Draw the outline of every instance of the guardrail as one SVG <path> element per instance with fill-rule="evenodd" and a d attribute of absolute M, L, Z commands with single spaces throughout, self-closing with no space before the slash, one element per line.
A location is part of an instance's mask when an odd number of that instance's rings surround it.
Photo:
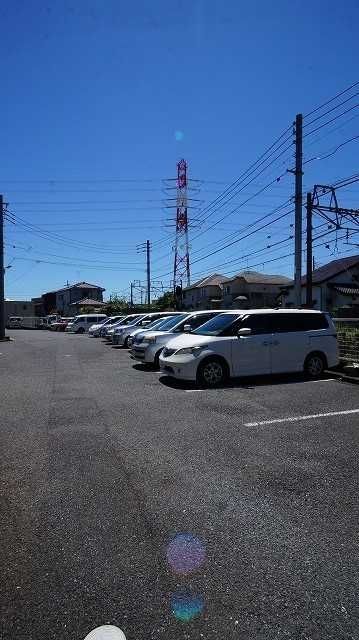
<path fill-rule="evenodd" d="M 333 320 L 337 330 L 339 353 L 341 361 L 352 364 L 359 364 L 359 318 L 333 318 Z"/>

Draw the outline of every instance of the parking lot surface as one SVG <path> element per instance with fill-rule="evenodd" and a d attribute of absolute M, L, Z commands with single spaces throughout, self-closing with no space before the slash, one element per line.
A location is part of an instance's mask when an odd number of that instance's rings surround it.
<path fill-rule="evenodd" d="M 355 640 L 359 639 L 358 576 L 358 456 L 359 388 L 329 378 L 311 383 L 297 376 L 236 381 L 222 389 L 206 390 L 177 383 L 130 361 L 127 352 L 86 336 L 30 331 L 13 331 L 14 342 L 0 345 L 1 465 L 1 494 L 2 640 L 81 640 L 95 627 L 108 623 L 122 628 L 128 640 L 232 639 Z"/>

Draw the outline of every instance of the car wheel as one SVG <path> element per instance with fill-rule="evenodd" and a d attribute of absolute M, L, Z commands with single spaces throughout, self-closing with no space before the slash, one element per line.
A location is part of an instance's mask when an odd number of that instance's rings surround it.
<path fill-rule="evenodd" d="M 128 341 L 129 341 L 129 337 L 126 337 L 124 341 L 124 345 L 123 343 L 124 348 L 129 348 Z"/>
<path fill-rule="evenodd" d="M 199 365 L 197 375 L 197 380 L 199 384 L 205 386 L 209 388 L 218 386 L 224 383 L 227 379 L 229 375 L 228 368 L 224 361 L 218 358 L 212 357 L 214 358 L 209 358 L 204 361 Z"/>
<path fill-rule="evenodd" d="M 327 365 L 325 357 L 319 353 L 311 353 L 306 359 L 304 366 L 304 371 L 307 377 L 311 379 L 315 379 L 320 378 L 326 368 Z"/>
<path fill-rule="evenodd" d="M 154 361 L 153 365 L 156 370 L 159 369 L 159 358 L 161 354 L 162 350 L 161 348 L 155 355 L 154 360 Z"/>
<path fill-rule="evenodd" d="M 83 334 L 85 333 L 85 329 L 82 327 L 81 327 L 75 332 L 78 334 Z"/>

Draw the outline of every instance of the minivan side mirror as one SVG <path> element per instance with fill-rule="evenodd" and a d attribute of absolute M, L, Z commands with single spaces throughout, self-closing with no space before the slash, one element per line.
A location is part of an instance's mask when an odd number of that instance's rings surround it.
<path fill-rule="evenodd" d="M 240 329 L 239 329 L 237 333 L 238 337 L 245 337 L 251 335 L 252 331 L 251 328 L 247 327 L 245 327 Z"/>
<path fill-rule="evenodd" d="M 192 331 L 192 328 L 190 324 L 185 324 L 183 328 L 183 331 L 188 333 Z"/>

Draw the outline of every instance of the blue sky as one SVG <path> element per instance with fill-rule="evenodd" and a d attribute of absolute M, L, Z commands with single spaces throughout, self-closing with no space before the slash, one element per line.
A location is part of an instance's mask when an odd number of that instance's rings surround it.
<path fill-rule="evenodd" d="M 244 268 L 293 275 L 293 257 L 279 258 L 291 252 L 292 214 L 211 257 L 202 257 L 224 244 L 226 235 L 238 240 L 243 229 L 285 202 L 293 194 L 293 177 L 285 171 L 292 166 L 292 149 L 224 207 L 212 211 L 210 219 L 199 227 L 202 211 L 258 157 L 289 126 L 298 112 L 306 113 L 357 81 L 359 5 L 353 0 L 320 2 L 246 2 L 208 0 L 139 2 L 93 1 L 15 2 L 4 1 L 1 8 L 2 38 L 0 43 L 2 139 L 1 188 L 10 211 L 26 223 L 6 224 L 6 288 L 8 298 L 27 298 L 81 279 L 104 285 L 107 295 L 115 291 L 127 293 L 131 279 L 145 280 L 144 255 L 136 253 L 136 245 L 150 239 L 153 244 L 153 278 L 166 288 L 171 278 L 173 231 L 169 218 L 173 211 L 165 209 L 164 179 L 175 177 L 176 163 L 182 156 L 188 161 L 190 178 L 200 180 L 197 209 L 190 212 L 193 280 L 212 271 L 231 274 Z M 355 108 L 304 141 L 304 159 L 322 156 L 359 134 L 359 111 Z M 303 181 L 308 189 L 315 182 L 327 183 L 357 172 L 357 139 L 343 146 L 329 158 L 307 164 Z M 331 236 L 329 247 L 319 247 L 314 251 L 317 264 L 358 250 Z M 354 185 L 343 193 L 343 205 L 356 206 L 359 186 Z M 283 172 L 282 180 L 241 207 L 242 202 Z M 312 128 L 356 105 L 356 97 L 315 124 Z M 358 86 L 338 101 L 354 96 Z M 278 248 L 270 250 L 272 243 L 281 241 Z"/>

